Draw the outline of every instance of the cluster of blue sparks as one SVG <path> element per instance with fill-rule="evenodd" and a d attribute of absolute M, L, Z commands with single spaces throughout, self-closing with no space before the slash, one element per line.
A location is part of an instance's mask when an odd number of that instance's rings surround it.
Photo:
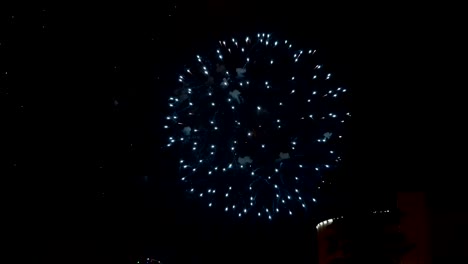
<path fill-rule="evenodd" d="M 343 101 L 347 94 L 347 89 L 338 83 L 321 63 L 315 49 L 306 50 L 296 49 L 288 40 L 277 40 L 270 34 L 261 34 L 240 39 L 221 40 L 208 54 L 194 56 L 193 60 L 178 77 L 178 87 L 168 101 L 168 114 L 163 121 L 163 129 L 167 138 L 166 147 L 174 150 L 179 157 L 179 179 L 189 195 L 194 196 L 209 207 L 218 208 L 237 217 L 252 215 L 269 219 L 280 213 L 294 215 L 297 210 L 307 210 L 317 202 L 317 194 L 321 185 L 327 182 L 326 172 L 335 169 L 341 162 L 343 139 L 345 133 L 344 124 L 348 122 L 351 115 L 343 106 Z"/>

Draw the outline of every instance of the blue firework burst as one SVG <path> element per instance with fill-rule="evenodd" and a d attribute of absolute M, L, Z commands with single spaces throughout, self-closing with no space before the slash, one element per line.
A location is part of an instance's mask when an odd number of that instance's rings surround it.
<path fill-rule="evenodd" d="M 270 219 L 278 213 L 294 214 L 296 210 L 306 210 L 315 203 L 320 184 L 326 181 L 326 172 L 337 167 L 341 161 L 344 126 L 351 116 L 343 106 L 343 99 L 347 94 L 347 89 L 339 83 L 321 62 L 315 49 L 297 49 L 290 41 L 277 39 L 270 34 L 251 36 L 222 40 L 204 54 L 197 54 L 182 70 L 177 79 L 178 87 L 168 101 L 168 114 L 163 122 L 163 127 L 168 136 L 166 147 L 174 149 L 179 157 L 179 179 L 189 195 L 194 196 L 209 207 L 219 208 L 240 218 L 249 214 Z"/>

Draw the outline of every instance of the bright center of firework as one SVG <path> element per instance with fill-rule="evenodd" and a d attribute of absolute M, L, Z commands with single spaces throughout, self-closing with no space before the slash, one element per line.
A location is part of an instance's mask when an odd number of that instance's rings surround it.
<path fill-rule="evenodd" d="M 336 167 L 341 162 L 340 151 L 344 123 L 349 120 L 351 114 L 343 109 L 342 99 L 347 93 L 320 62 L 315 50 L 297 50 L 286 40 L 274 39 L 271 34 L 262 34 L 252 37 L 219 41 L 217 46 L 203 54 L 194 56 L 194 60 L 178 76 L 179 86 L 168 102 L 169 112 L 162 125 L 168 136 L 167 148 L 173 148 L 180 157 L 180 180 L 190 195 L 196 196 L 210 207 L 222 208 L 226 212 L 240 217 L 249 214 L 270 219 L 276 214 L 283 212 L 291 215 L 297 210 L 305 210 L 316 201 L 316 195 L 321 185 L 327 181 L 325 172 Z"/>

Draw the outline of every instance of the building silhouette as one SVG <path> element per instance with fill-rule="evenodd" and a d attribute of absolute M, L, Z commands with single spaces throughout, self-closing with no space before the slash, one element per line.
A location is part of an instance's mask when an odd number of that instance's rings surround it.
<path fill-rule="evenodd" d="M 337 216 L 320 222 L 317 226 L 317 233 L 319 260 L 319 264 L 369 263 L 432 264 L 430 212 L 428 209 L 427 196 L 420 192 L 397 193 L 394 205 L 390 208 L 380 208 L 375 210 L 363 211 L 350 214 Z"/>

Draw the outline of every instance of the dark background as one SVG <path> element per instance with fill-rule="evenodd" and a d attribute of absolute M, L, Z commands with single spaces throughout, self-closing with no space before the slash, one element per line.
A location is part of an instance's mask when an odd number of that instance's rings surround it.
<path fill-rule="evenodd" d="M 133 262 L 138 256 L 153 256 L 167 263 L 205 263 L 231 260 L 261 262 L 315 263 L 315 223 L 336 212 L 387 206 L 395 190 L 430 190 L 441 195 L 449 179 L 440 177 L 460 174 L 450 164 L 457 163 L 450 146 L 461 141 L 451 136 L 449 119 L 440 109 L 444 103 L 438 91 L 449 84 L 440 85 L 433 72 L 446 76 L 438 61 L 445 46 L 434 47 L 433 41 L 449 34 L 437 18 L 411 7 L 389 6 L 368 7 L 333 3 L 291 1 L 264 4 L 243 1 L 158 1 L 152 4 L 64 5 L 9 6 L 1 8 L 0 63 L 1 151 L 5 153 L 2 163 L 2 184 L 7 222 L 9 245 L 19 249 L 17 256 L 47 256 L 48 260 L 87 263 Z M 166 105 L 161 104 L 172 91 L 170 86 L 184 60 L 213 38 L 227 36 L 233 33 L 252 33 L 269 32 L 287 37 L 307 46 L 316 46 L 328 57 L 330 66 L 352 91 L 353 139 L 344 168 L 337 172 L 337 180 L 321 212 L 302 219 L 281 219 L 272 223 L 240 222 L 208 212 L 194 202 L 186 200 L 175 184 L 173 157 L 161 156 L 158 134 L 160 113 Z M 452 204 L 460 198 L 445 198 Z"/>

